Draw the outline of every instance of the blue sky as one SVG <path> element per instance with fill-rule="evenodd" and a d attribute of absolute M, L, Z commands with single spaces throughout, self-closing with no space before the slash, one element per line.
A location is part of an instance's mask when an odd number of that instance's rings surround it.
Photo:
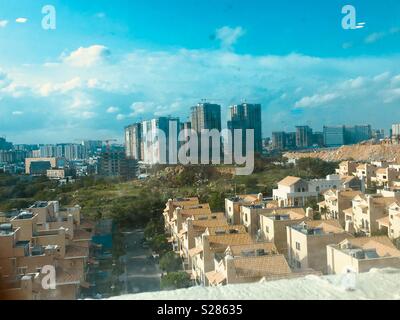
<path fill-rule="evenodd" d="M 223 115 L 226 119 L 226 106 L 244 100 L 263 103 L 263 135 L 268 136 L 273 130 L 291 130 L 295 125 L 308 124 L 320 131 L 323 124 L 370 123 L 375 127 L 388 129 L 392 122 L 400 121 L 400 2 L 396 0 L 344 1 L 335 0 L 275 1 L 212 0 L 84 1 L 50 1 L 22 0 L 15 2 L 0 0 L 0 134 L 17 143 L 44 143 L 68 141 L 85 138 L 122 138 L 124 126 L 135 121 L 161 115 L 177 115 L 186 121 L 190 107 L 203 98 L 223 104 Z M 357 22 L 365 22 L 364 29 L 344 30 L 341 26 L 342 6 L 352 4 L 357 10 Z M 57 30 L 41 29 L 42 7 L 47 4 L 53 4 L 57 13 Z"/>

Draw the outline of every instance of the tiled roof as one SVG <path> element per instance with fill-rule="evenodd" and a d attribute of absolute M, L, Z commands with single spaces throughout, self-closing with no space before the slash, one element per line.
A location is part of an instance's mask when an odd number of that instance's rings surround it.
<path fill-rule="evenodd" d="M 207 230 L 208 234 L 212 236 L 214 235 L 218 235 L 218 232 L 225 232 L 226 234 L 230 234 L 229 231 L 231 230 L 234 232 L 241 234 L 245 234 L 246 232 L 245 226 L 243 225 L 222 225 L 224 226 L 220 226 L 208 227 Z"/>
<path fill-rule="evenodd" d="M 215 250 L 220 249 L 225 250 L 227 246 L 232 245 L 237 245 L 250 244 L 254 242 L 248 233 L 242 233 L 240 234 L 234 234 L 214 235 L 210 235 L 209 238 L 210 248 L 211 250 Z"/>
<path fill-rule="evenodd" d="M 290 274 L 291 270 L 284 256 L 282 255 L 265 255 L 267 256 L 247 257 L 234 258 L 234 264 L 236 271 L 236 277 L 261 277 L 279 275 L 286 274 Z"/>
<path fill-rule="evenodd" d="M 226 226 L 228 225 L 226 220 L 225 218 L 223 219 L 218 219 L 200 220 L 196 220 L 192 221 L 192 225 L 196 228 L 204 229 L 204 230 L 209 227 L 219 227 Z"/>
<path fill-rule="evenodd" d="M 216 285 L 220 284 L 227 279 L 225 273 L 221 272 L 211 271 L 206 273 L 206 276 L 208 280 L 211 285 Z"/>
<path fill-rule="evenodd" d="M 353 246 L 358 247 L 364 249 L 376 249 L 377 253 L 380 257 L 391 256 L 395 256 L 400 257 L 400 252 L 394 245 L 390 239 L 386 236 L 377 236 L 373 237 L 368 237 L 352 238 L 344 240 L 342 243 L 346 241 L 348 242 Z"/>
<path fill-rule="evenodd" d="M 326 233 L 342 233 L 345 231 L 337 220 L 308 220 L 304 222 L 306 223 L 306 225 L 311 228 L 322 228 L 322 230 Z"/>
<path fill-rule="evenodd" d="M 259 242 L 261 243 L 256 243 L 240 245 L 232 245 L 227 248 L 226 252 L 228 252 L 233 256 L 241 256 L 242 252 L 245 251 L 255 250 L 259 249 L 263 249 L 267 252 L 269 253 L 273 252 L 277 253 L 277 249 L 274 243 L 270 242 Z"/>
<path fill-rule="evenodd" d="M 390 223 L 390 221 L 389 216 L 387 216 L 376 220 L 379 224 L 385 226 L 389 227 Z"/>
<path fill-rule="evenodd" d="M 278 182 L 278 185 L 291 186 L 295 184 L 301 180 L 301 178 L 297 177 L 289 176 L 287 177 L 282 180 Z"/>
<path fill-rule="evenodd" d="M 203 249 L 199 247 L 194 247 L 196 248 L 189 249 L 188 252 L 189 256 L 193 257 L 194 256 L 201 253 L 203 250 Z"/>

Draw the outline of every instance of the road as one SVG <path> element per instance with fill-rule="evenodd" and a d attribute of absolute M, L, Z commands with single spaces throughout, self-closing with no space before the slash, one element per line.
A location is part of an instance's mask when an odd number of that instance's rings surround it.
<path fill-rule="evenodd" d="M 142 242 L 144 239 L 144 235 L 143 230 L 135 230 L 131 232 L 124 233 L 125 239 L 125 248 L 126 252 L 125 263 L 125 272 L 122 277 L 124 284 L 124 293 L 135 293 L 155 291 L 160 291 L 160 271 L 158 266 L 153 259 L 149 258 L 151 255 L 151 250 L 147 248 L 143 248 Z"/>

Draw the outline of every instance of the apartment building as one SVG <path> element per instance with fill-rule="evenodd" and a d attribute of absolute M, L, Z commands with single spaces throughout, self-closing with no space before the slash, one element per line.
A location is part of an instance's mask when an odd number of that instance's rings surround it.
<path fill-rule="evenodd" d="M 393 240 L 400 238 L 400 201 L 396 201 L 394 202 L 388 206 L 388 215 L 382 218 L 378 219 L 377 220 L 379 230 L 384 231 L 392 241 Z"/>
<path fill-rule="evenodd" d="M 246 195 L 238 195 L 234 197 L 228 198 L 225 199 L 225 213 L 229 224 L 239 224 L 241 219 L 240 216 L 240 211 L 242 206 L 261 204 L 263 200 L 263 195 L 261 194 L 255 195 L 250 194 Z"/>
<path fill-rule="evenodd" d="M 394 197 L 385 197 L 380 194 L 372 195 L 368 195 L 360 194 L 353 198 L 352 203 L 352 207 L 343 211 L 345 214 L 346 230 L 350 232 L 354 231 L 358 233 L 362 233 L 367 235 L 371 235 L 375 232 L 379 230 L 379 224 L 377 220 L 388 216 L 388 210 L 389 206 L 398 199 Z"/>
<path fill-rule="evenodd" d="M 179 237 L 181 246 L 179 251 L 184 263 L 185 269 L 191 269 L 190 261 L 189 256 L 189 251 L 195 247 L 195 238 L 199 236 L 205 232 L 207 228 L 228 228 L 229 226 L 225 217 L 223 213 L 214 213 L 210 215 L 194 215 L 183 222 L 182 229 L 177 236 Z"/>
<path fill-rule="evenodd" d="M 173 218 L 174 212 L 176 208 L 181 207 L 181 208 L 187 206 L 198 205 L 200 200 L 196 197 L 192 197 L 190 198 L 181 198 L 169 199 L 163 212 L 164 221 L 165 229 L 166 233 L 171 234 L 171 221 Z"/>
<path fill-rule="evenodd" d="M 60 209 L 57 201 L 41 201 L 34 204 L 27 209 L 11 215 L 8 222 L 0 226 L 3 236 L 0 236 L 0 272 L 3 279 L 10 283 L 14 293 L 21 292 L 21 288 L 26 288 L 24 295 L 25 299 L 45 299 L 70 300 L 75 299 L 79 296 L 80 286 L 88 286 L 85 280 L 87 261 L 89 254 L 89 248 L 90 236 L 83 240 L 75 236 L 81 232 L 87 232 L 81 228 L 81 219 L 79 206 L 64 209 Z M 42 290 L 38 285 L 42 276 L 41 271 L 44 266 L 54 266 L 56 273 L 56 289 Z M 28 294 L 27 288 L 32 288 L 32 295 Z M 8 294 L 8 288 L 4 294 Z"/>
<path fill-rule="evenodd" d="M 345 223 L 345 215 L 344 210 L 348 209 L 352 207 L 352 201 L 357 195 L 361 195 L 363 193 L 360 191 L 348 189 L 344 190 L 338 190 L 330 189 L 323 193 L 324 201 L 318 203 L 320 211 L 326 219 L 331 219 L 338 220 L 343 227 Z"/>
<path fill-rule="evenodd" d="M 342 274 L 349 271 L 358 273 L 367 272 L 374 268 L 400 268 L 400 252 L 386 236 L 382 236 L 378 237 L 348 238 L 337 244 L 331 244 L 327 246 L 327 258 L 328 274 Z"/>
<path fill-rule="evenodd" d="M 266 242 L 264 243 L 258 243 L 247 245 L 237 245 L 229 246 L 226 250 L 223 257 L 214 261 L 215 265 L 215 270 L 206 273 L 208 285 L 213 286 L 217 286 L 229 284 L 248 283 L 258 282 L 262 279 L 269 280 L 274 280 L 284 278 L 291 274 L 292 272 L 284 256 L 277 253 L 275 246 L 272 243 Z"/>
<path fill-rule="evenodd" d="M 238 227 L 230 226 L 229 228 L 224 230 L 216 229 L 213 230 L 207 229 L 205 233 L 195 239 L 196 243 L 195 248 L 190 250 L 189 255 L 191 260 L 192 272 L 192 279 L 198 284 L 208 285 L 208 281 L 205 273 L 215 270 L 215 265 L 214 260 L 223 255 L 228 246 L 252 244 L 254 242 L 250 236 Z"/>
<path fill-rule="evenodd" d="M 374 177 L 371 177 L 371 183 L 373 183 L 378 187 L 380 187 L 389 188 L 393 186 L 394 182 L 399 180 L 399 173 L 395 168 L 391 168 L 387 167 L 385 168 L 378 168 Z"/>
<path fill-rule="evenodd" d="M 304 206 L 309 199 L 316 199 L 318 200 L 320 193 L 329 189 L 341 189 L 345 188 L 342 180 L 339 175 L 329 175 L 324 179 L 316 179 L 307 181 L 298 177 L 289 176 L 278 182 L 278 188 L 273 190 L 273 199 L 279 202 L 279 207 L 299 207 Z"/>
<path fill-rule="evenodd" d="M 348 233 L 340 226 L 339 222 L 335 220 L 317 221 L 308 220 L 296 225 L 287 226 L 287 236 L 288 258 L 289 265 L 294 269 L 301 270 L 313 269 L 321 272 L 325 274 L 327 273 L 327 265 L 326 246 L 329 244 L 335 244 L 339 243 L 345 239 L 353 236 Z"/>
<path fill-rule="evenodd" d="M 173 247 L 174 251 L 179 252 L 183 245 L 182 240 L 183 224 L 186 219 L 195 216 L 208 216 L 212 214 L 209 204 L 199 204 L 191 206 L 185 206 L 184 208 L 178 207 L 174 210 L 173 214 L 173 218 L 171 220 L 171 240 Z"/>
<path fill-rule="evenodd" d="M 365 164 L 359 164 L 356 169 L 355 176 L 357 176 L 360 180 L 364 181 L 364 185 L 367 187 L 370 187 L 372 178 L 376 176 L 376 172 L 378 168 L 374 165 L 367 163 L 363 163 Z"/>
<path fill-rule="evenodd" d="M 312 219 L 313 212 L 308 209 L 308 217 L 305 211 L 301 208 L 277 208 L 275 209 L 269 209 L 265 212 L 259 216 L 260 221 L 260 225 L 261 239 L 273 243 L 277 249 L 278 252 L 282 254 L 287 255 L 287 234 L 286 227 L 289 226 L 298 224 L 308 219 Z"/>
<path fill-rule="evenodd" d="M 358 163 L 353 161 L 343 161 L 339 164 L 339 168 L 337 170 L 336 168 L 336 173 L 340 175 L 341 176 L 353 176 L 353 175 L 356 171 L 356 169 L 358 165 Z"/>

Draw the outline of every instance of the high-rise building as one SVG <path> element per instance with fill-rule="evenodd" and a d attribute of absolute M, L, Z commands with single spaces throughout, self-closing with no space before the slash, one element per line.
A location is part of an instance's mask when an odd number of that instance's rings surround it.
<path fill-rule="evenodd" d="M 13 148 L 13 144 L 11 142 L 7 142 L 5 138 L 1 137 L 0 138 L 0 150 L 11 150 Z"/>
<path fill-rule="evenodd" d="M 311 146 L 312 146 L 312 136 L 313 132 L 311 128 L 308 126 L 297 126 L 296 129 L 296 147 L 299 148 L 307 148 Z"/>
<path fill-rule="evenodd" d="M 221 106 L 217 104 L 205 103 L 199 103 L 199 104 L 191 108 L 191 127 L 198 135 L 199 140 L 198 143 L 198 152 L 199 160 L 202 156 L 203 152 L 207 152 L 201 144 L 201 136 L 202 130 L 211 130 L 215 129 L 221 132 Z M 222 150 L 221 139 L 219 141 L 220 146 L 219 150 L 213 150 L 213 146 L 211 141 L 209 141 L 209 146 L 208 151 L 210 162 L 213 154 L 218 153 L 218 156 L 220 156 Z"/>
<path fill-rule="evenodd" d="M 272 148 L 276 150 L 284 150 L 286 147 L 286 133 L 284 132 L 272 132 Z"/>
<path fill-rule="evenodd" d="M 400 144 L 400 124 L 393 124 L 391 130 L 391 135 L 392 143 L 396 144 Z"/>
<path fill-rule="evenodd" d="M 142 126 L 143 154 L 143 161 L 148 164 L 169 164 L 171 157 L 177 159 L 178 145 L 178 136 L 180 125 L 179 118 L 167 117 L 161 117 L 147 121 L 143 121 Z M 173 148 L 170 148 L 170 143 L 174 144 Z M 166 138 L 164 142 L 162 138 Z"/>
<path fill-rule="evenodd" d="M 191 108 L 191 125 L 192 129 L 199 133 L 200 133 L 202 129 L 210 129 L 208 130 L 216 129 L 221 132 L 221 106 L 217 104 L 205 103 L 199 103 L 198 105 Z"/>
<path fill-rule="evenodd" d="M 254 152 L 261 153 L 262 149 L 261 114 L 261 104 L 253 104 L 243 103 L 238 105 L 234 105 L 230 107 L 230 115 L 231 119 L 228 123 L 228 128 L 232 133 L 233 138 L 233 129 L 242 129 L 242 143 L 243 153 L 246 149 L 246 130 L 250 129 L 254 130 L 254 144 L 253 148 Z"/>
<path fill-rule="evenodd" d="M 48 158 L 55 157 L 56 155 L 56 146 L 54 145 L 48 144 L 50 145 L 42 145 L 39 147 L 40 153 L 40 157 L 43 158 Z"/>
<path fill-rule="evenodd" d="M 138 169 L 137 160 L 133 159 L 128 159 L 125 154 L 123 150 L 117 151 L 108 151 L 101 153 L 99 164 L 99 174 L 104 176 L 111 177 L 121 177 L 130 179 L 137 176 Z"/>
<path fill-rule="evenodd" d="M 126 154 L 127 158 L 139 160 L 143 160 L 142 149 L 142 124 L 140 123 L 136 123 L 125 127 L 125 146 Z"/>
<path fill-rule="evenodd" d="M 344 126 L 324 126 L 323 129 L 324 141 L 324 145 L 328 147 L 337 147 L 345 144 L 344 133 Z"/>
<path fill-rule="evenodd" d="M 372 137 L 372 130 L 370 125 L 356 125 L 354 126 L 344 126 L 344 136 L 345 144 L 356 144 L 361 142 L 364 141 L 370 140 Z"/>

